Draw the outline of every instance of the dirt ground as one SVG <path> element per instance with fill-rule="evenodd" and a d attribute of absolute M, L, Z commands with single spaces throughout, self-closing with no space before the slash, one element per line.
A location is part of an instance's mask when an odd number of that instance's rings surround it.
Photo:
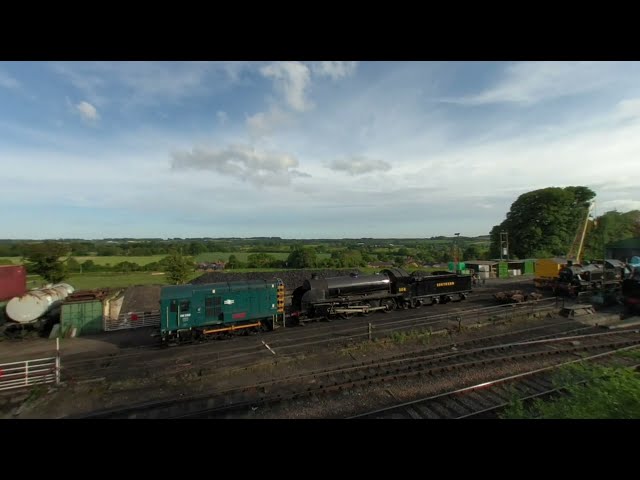
<path fill-rule="evenodd" d="M 350 342 L 309 352 L 294 354 L 283 358 L 268 353 L 266 349 L 262 360 L 253 361 L 250 366 L 221 368 L 213 373 L 202 375 L 199 371 L 198 364 L 180 360 L 171 361 L 164 370 L 163 375 L 152 375 L 147 378 L 112 381 L 99 378 L 89 382 L 68 383 L 57 387 L 36 387 L 18 394 L 0 396 L 0 418 L 60 418 L 150 401 L 155 401 L 189 395 L 223 391 L 300 373 L 352 364 L 357 361 L 370 361 L 406 352 L 425 351 L 434 347 L 519 329 L 568 321 L 561 317 L 544 317 L 499 325 L 489 325 L 478 328 L 467 328 L 458 333 L 452 334 L 390 338 L 369 342 Z M 284 411 L 281 418 L 300 418 L 300 413 Z M 322 414 L 331 417 L 331 410 L 324 409 Z M 396 395 L 403 396 L 402 391 L 394 390 Z M 358 401 L 355 393 L 349 401 Z M 107 348 L 103 343 L 100 348 Z M 341 409 L 336 405 L 336 412 Z"/>

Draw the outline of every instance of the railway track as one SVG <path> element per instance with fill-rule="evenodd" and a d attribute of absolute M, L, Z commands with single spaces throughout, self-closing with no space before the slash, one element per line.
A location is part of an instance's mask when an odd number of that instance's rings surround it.
<path fill-rule="evenodd" d="M 237 389 L 209 394 L 148 403 L 86 415 L 80 418 L 236 418 L 251 417 L 253 411 L 259 407 L 263 409 L 288 402 L 314 398 L 328 394 L 416 377 L 436 378 L 461 369 L 480 368 L 489 365 L 552 357 L 560 359 L 581 351 L 589 351 L 623 347 L 640 343 L 640 332 L 632 331 L 583 334 L 557 338 L 541 338 L 532 341 L 503 343 L 493 346 L 470 348 L 460 351 L 423 352 L 401 355 L 379 361 L 294 375 Z"/>
<path fill-rule="evenodd" d="M 533 302 L 458 310 L 433 314 L 425 311 L 429 307 L 418 310 L 398 312 L 394 315 L 381 314 L 376 317 L 356 318 L 316 324 L 311 328 L 299 327 L 285 329 L 277 335 L 260 334 L 238 339 L 244 340 L 241 345 L 221 341 L 187 345 L 165 349 L 151 349 L 128 351 L 120 354 L 80 360 L 63 361 L 63 381 L 81 381 L 96 378 L 115 380 L 175 374 L 175 370 L 169 366 L 172 361 L 184 365 L 196 366 L 204 372 L 223 367 L 235 367 L 263 360 L 275 351 L 280 359 L 300 353 L 348 342 L 387 337 L 392 334 L 420 330 L 431 333 L 461 328 L 490 319 L 495 323 L 512 319 L 520 315 L 531 315 L 556 311 L 557 299 L 544 299 Z"/>
<path fill-rule="evenodd" d="M 516 398 L 526 403 L 537 398 L 544 398 L 563 393 L 564 389 L 554 385 L 552 375 L 558 368 L 579 362 L 594 361 L 608 365 L 618 365 L 622 363 L 636 370 L 640 365 L 632 360 L 611 359 L 612 355 L 624 350 L 639 349 L 638 344 L 587 356 L 580 359 L 567 361 L 551 366 L 531 370 L 503 377 L 499 377 L 470 386 L 461 388 L 424 398 L 403 403 L 348 417 L 348 419 L 449 419 L 494 418 Z"/>

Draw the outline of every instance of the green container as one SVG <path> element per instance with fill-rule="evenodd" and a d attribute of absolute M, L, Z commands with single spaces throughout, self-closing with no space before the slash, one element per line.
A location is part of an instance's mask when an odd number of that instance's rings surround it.
<path fill-rule="evenodd" d="M 103 304 L 99 301 L 90 301 L 86 302 L 68 303 L 62 305 L 60 318 L 61 330 L 64 336 L 74 328 L 76 328 L 76 336 L 86 335 L 99 333 L 103 331 Z"/>
<path fill-rule="evenodd" d="M 457 269 L 456 270 L 456 266 L 455 262 L 450 262 L 449 261 L 448 266 L 449 271 L 454 272 L 457 270 L 461 270 L 465 270 L 466 268 L 466 264 L 463 262 L 458 262 L 457 267 Z"/>
<path fill-rule="evenodd" d="M 524 274 L 531 274 L 535 273 L 535 262 L 532 260 L 526 260 L 524 263 Z"/>
<path fill-rule="evenodd" d="M 501 278 L 508 278 L 508 263 L 504 262 L 500 262 L 498 265 L 498 277 Z"/>

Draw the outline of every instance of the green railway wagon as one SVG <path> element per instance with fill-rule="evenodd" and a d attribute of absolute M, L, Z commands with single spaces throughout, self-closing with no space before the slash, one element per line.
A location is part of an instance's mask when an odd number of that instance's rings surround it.
<path fill-rule="evenodd" d="M 160 334 L 163 342 L 192 340 L 200 337 L 255 329 L 272 330 L 275 316 L 279 311 L 280 298 L 285 290 L 277 288 L 283 283 L 275 278 L 273 281 L 259 280 L 193 285 L 165 286 L 161 290 L 160 304 L 161 312 Z"/>

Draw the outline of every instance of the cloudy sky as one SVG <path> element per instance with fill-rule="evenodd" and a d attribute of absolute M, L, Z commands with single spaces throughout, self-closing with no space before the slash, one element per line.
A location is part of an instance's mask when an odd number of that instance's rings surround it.
<path fill-rule="evenodd" d="M 0 238 L 207 237 L 279 236 L 289 238 L 428 237 L 438 235 L 483 235 L 503 219 L 512 202 L 523 192 L 551 186 L 587 185 L 597 193 L 596 214 L 640 208 L 640 62 L 403 62 L 277 61 L 267 62 L 0 62 L 0 163 L 3 172 L 0 193 L 3 216 Z"/>

